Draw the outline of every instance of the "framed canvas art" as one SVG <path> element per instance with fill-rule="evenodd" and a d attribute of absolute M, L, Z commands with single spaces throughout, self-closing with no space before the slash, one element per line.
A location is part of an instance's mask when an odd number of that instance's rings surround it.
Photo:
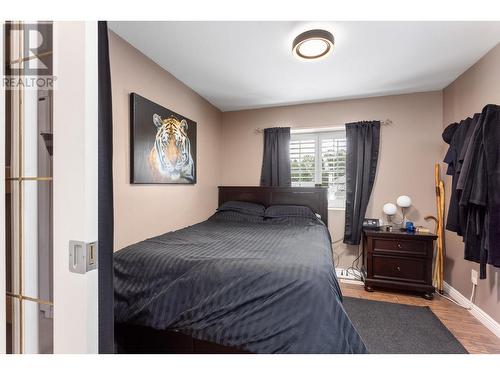
<path fill-rule="evenodd" d="M 197 123 L 147 99 L 135 93 L 130 93 L 131 121 L 131 183 L 136 184 L 196 184 L 196 163 Z"/>

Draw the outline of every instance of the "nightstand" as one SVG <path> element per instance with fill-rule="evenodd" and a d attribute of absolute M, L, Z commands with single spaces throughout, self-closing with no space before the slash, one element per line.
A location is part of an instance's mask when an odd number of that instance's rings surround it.
<path fill-rule="evenodd" d="M 435 289 L 432 283 L 432 270 L 434 243 L 437 236 L 433 234 L 410 233 L 398 231 L 393 232 L 372 230 L 364 230 L 363 246 L 364 262 L 366 268 L 365 289 L 372 292 L 376 287 L 402 290 L 420 293 L 427 299 L 432 299 Z"/>

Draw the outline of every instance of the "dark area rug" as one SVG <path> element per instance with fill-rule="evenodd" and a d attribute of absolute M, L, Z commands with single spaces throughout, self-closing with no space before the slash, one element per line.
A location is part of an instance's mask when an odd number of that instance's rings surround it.
<path fill-rule="evenodd" d="M 429 307 L 414 306 L 347 297 L 344 297 L 344 306 L 347 313 L 366 345 L 369 353 L 386 354 L 464 354 L 468 353 L 462 345 L 434 314 Z"/>

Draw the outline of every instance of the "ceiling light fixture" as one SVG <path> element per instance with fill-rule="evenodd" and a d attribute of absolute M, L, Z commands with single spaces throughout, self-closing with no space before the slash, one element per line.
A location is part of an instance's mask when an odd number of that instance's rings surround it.
<path fill-rule="evenodd" d="M 325 30 L 317 29 L 304 32 L 294 38 L 292 50 L 295 56 L 301 59 L 310 60 L 318 59 L 326 56 L 333 50 L 334 39 L 333 34 Z"/>

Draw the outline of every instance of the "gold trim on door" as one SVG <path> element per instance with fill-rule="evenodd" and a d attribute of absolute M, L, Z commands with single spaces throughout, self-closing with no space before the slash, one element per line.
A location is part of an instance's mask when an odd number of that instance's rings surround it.
<path fill-rule="evenodd" d="M 10 177 L 5 179 L 7 180 L 5 181 L 52 181 L 53 179 L 53 177 Z"/>
<path fill-rule="evenodd" d="M 6 292 L 7 296 L 21 300 L 26 300 L 42 304 L 46 305 L 53 306 L 53 302 L 31 297 L 13 293 L 10 292 Z"/>
<path fill-rule="evenodd" d="M 22 295 L 24 294 L 23 282 L 24 278 L 24 262 L 23 221 L 23 191 L 24 185 L 22 180 L 19 180 L 18 207 L 19 211 L 18 216 L 18 230 L 19 236 L 18 240 L 19 268 L 18 272 L 19 278 L 19 294 Z M 24 112 L 24 103 L 23 99 L 24 95 L 24 89 L 21 85 L 19 89 L 18 98 L 18 162 L 18 176 L 22 176 L 24 168 L 23 151 L 24 151 L 23 144 Z M 22 299 L 19 299 L 19 351 L 22 355 L 24 351 L 24 312 Z M 24 35 L 20 31 L 18 50 L 20 59 L 24 59 Z M 19 64 L 19 79 L 24 69 L 24 64 Z M 19 22 L 20 30 L 24 23 Z"/>

